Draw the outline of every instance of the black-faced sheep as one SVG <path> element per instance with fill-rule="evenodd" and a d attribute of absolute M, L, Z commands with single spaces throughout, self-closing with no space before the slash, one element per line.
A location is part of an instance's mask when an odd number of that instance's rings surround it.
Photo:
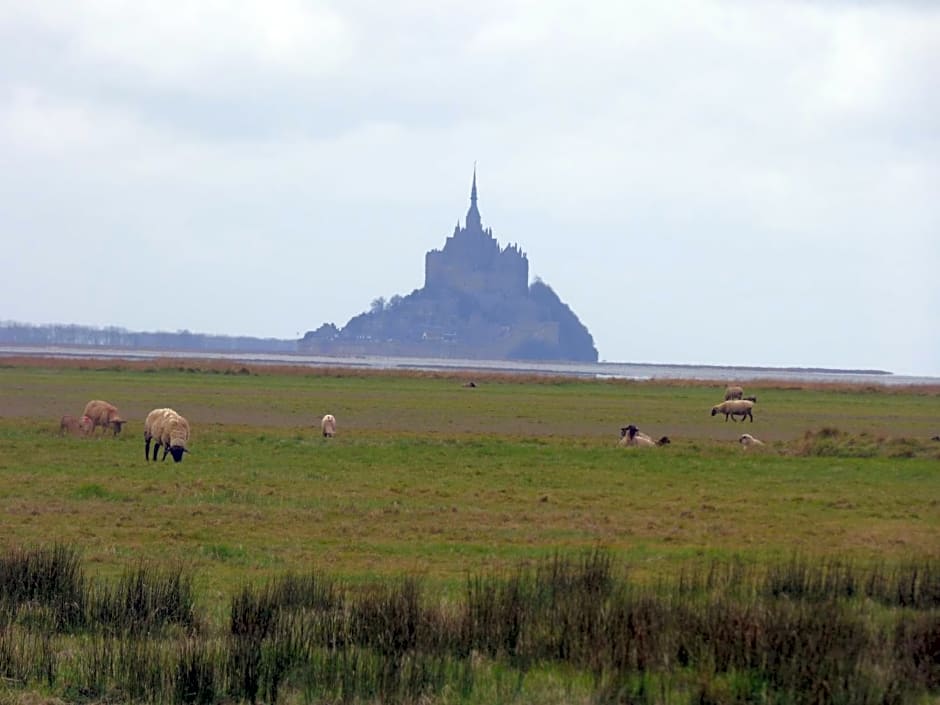
<path fill-rule="evenodd" d="M 76 417 L 70 414 L 61 416 L 59 434 L 63 435 L 67 433 L 71 435 L 88 435 L 93 426 L 92 421 L 88 416 Z"/>
<path fill-rule="evenodd" d="M 728 386 L 725 391 L 724 399 L 725 401 L 742 399 L 744 392 L 743 388 L 740 386 Z"/>
<path fill-rule="evenodd" d="M 621 428 L 621 438 L 618 445 L 626 447 L 652 447 L 662 445 L 670 444 L 671 440 L 666 436 L 662 436 L 658 441 L 654 441 L 649 435 L 639 430 L 633 423 L 629 425 Z"/>
<path fill-rule="evenodd" d="M 121 417 L 116 407 L 108 402 L 101 400 L 92 400 L 87 403 L 84 410 L 83 415 L 89 417 L 92 423 L 90 433 L 93 434 L 98 426 L 112 429 L 114 436 L 117 436 L 121 431 L 123 424 L 127 422 Z"/>
<path fill-rule="evenodd" d="M 181 462 L 184 453 L 189 452 L 187 446 L 190 435 L 190 426 L 188 420 L 170 408 L 159 408 L 151 411 L 146 418 L 144 426 L 145 452 L 145 459 L 150 460 L 150 443 L 154 441 L 153 452 L 153 460 L 156 461 L 159 448 L 163 446 L 164 450 L 162 461 L 166 458 L 167 454 L 171 454 L 175 462 Z"/>
<path fill-rule="evenodd" d="M 323 437 L 334 437 L 336 430 L 336 418 L 331 414 L 325 414 L 321 421 L 321 429 Z"/>
<path fill-rule="evenodd" d="M 739 443 L 746 449 L 753 448 L 766 445 L 763 442 L 749 434 L 746 433 L 741 435 L 739 439 Z"/>
<path fill-rule="evenodd" d="M 745 418 L 749 418 L 753 423 L 753 417 L 752 410 L 755 403 L 745 400 L 727 400 L 711 408 L 711 416 L 721 413 L 725 415 L 727 421 L 729 417 L 736 422 L 735 416 L 742 416 L 742 422 Z"/>

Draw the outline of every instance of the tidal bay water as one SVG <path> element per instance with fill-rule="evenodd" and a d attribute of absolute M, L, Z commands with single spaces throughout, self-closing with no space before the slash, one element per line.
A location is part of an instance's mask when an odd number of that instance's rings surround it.
<path fill-rule="evenodd" d="M 35 356 L 55 358 L 99 358 L 123 360 L 182 359 L 200 359 L 271 365 L 295 365 L 315 367 L 342 367 L 383 370 L 412 370 L 461 372 L 472 378 L 473 373 L 511 373 L 596 378 L 643 380 L 698 380 L 722 382 L 753 382 L 763 380 L 888 385 L 940 385 L 940 377 L 898 375 L 887 372 L 814 368 L 797 368 L 605 362 L 593 363 L 487 360 L 452 358 L 428 358 L 361 356 L 340 357 L 294 353 L 249 353 L 124 349 L 93 347 L 49 346 L 0 346 L 0 357 L 21 356 Z"/>

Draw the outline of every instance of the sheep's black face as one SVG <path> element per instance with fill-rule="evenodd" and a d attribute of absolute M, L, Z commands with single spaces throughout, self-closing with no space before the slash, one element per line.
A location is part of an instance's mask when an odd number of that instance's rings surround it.
<path fill-rule="evenodd" d="M 716 408 L 713 408 L 711 411 L 711 416 L 715 416 L 718 412 Z"/>
<path fill-rule="evenodd" d="M 186 449 L 182 447 L 178 446 L 172 446 L 169 451 L 173 458 L 174 462 L 181 462 L 183 455 L 186 451 Z"/>
<path fill-rule="evenodd" d="M 625 436 L 626 435 L 628 431 L 628 427 L 622 427 L 621 430 L 621 438 Z"/>

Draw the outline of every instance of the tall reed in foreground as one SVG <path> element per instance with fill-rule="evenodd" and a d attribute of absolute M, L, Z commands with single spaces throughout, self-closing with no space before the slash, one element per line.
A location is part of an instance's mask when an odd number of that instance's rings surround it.
<path fill-rule="evenodd" d="M 1 559 L 17 566 L 18 579 L 4 582 L 0 600 L 17 606 L 0 629 L 0 676 L 18 689 L 39 687 L 71 699 L 161 703 L 276 702 L 302 697 L 311 702 L 477 703 L 484 694 L 525 703 L 525 683 L 537 673 L 565 673 L 582 679 L 581 699 L 599 702 L 668 703 L 838 703 L 844 705 L 905 704 L 940 692 L 940 612 L 936 605 L 938 566 L 928 560 L 889 569 L 799 557 L 766 567 L 718 563 L 654 584 L 634 582 L 603 550 L 572 556 L 559 555 L 509 573 L 469 577 L 464 597 L 454 603 L 431 599 L 420 580 L 409 578 L 352 587 L 318 574 L 285 576 L 259 587 L 245 586 L 232 597 L 227 624 L 202 624 L 195 616 L 190 578 L 184 573 L 138 569 L 126 572 L 112 587 L 85 584 L 77 603 L 89 607 L 79 627 L 58 618 L 57 598 L 65 591 L 36 588 L 51 571 L 47 562 L 18 553 Z"/>

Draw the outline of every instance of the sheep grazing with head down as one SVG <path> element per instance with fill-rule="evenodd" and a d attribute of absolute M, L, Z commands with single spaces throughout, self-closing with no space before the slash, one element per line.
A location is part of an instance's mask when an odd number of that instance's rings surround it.
<path fill-rule="evenodd" d="M 88 435 L 92 428 L 92 421 L 88 416 L 76 417 L 70 414 L 61 416 L 59 434 L 63 435 L 67 433 L 71 435 Z"/>
<path fill-rule="evenodd" d="M 726 401 L 731 400 L 742 399 L 744 392 L 743 388 L 740 386 L 728 386 L 725 391 L 724 400 Z"/>
<path fill-rule="evenodd" d="M 749 418 L 753 423 L 753 417 L 752 410 L 755 402 L 744 400 L 727 400 L 711 408 L 711 415 L 714 416 L 720 413 L 725 415 L 727 421 L 729 417 L 736 422 L 735 416 L 742 416 L 742 422 L 745 418 Z"/>
<path fill-rule="evenodd" d="M 331 414 L 325 414 L 321 421 L 321 429 L 323 437 L 334 437 L 336 430 L 336 418 Z"/>
<path fill-rule="evenodd" d="M 121 431 L 123 424 L 127 422 L 121 417 L 116 407 L 108 402 L 101 400 L 92 400 L 86 404 L 83 414 L 91 419 L 91 427 L 90 434 L 94 434 L 95 430 L 99 426 L 106 429 L 110 428 L 113 432 L 113 436 L 117 436 Z"/>
<path fill-rule="evenodd" d="M 743 446 L 745 450 L 752 448 L 760 447 L 765 445 L 763 442 L 749 434 L 746 433 L 741 435 L 739 439 L 739 443 Z"/>
<path fill-rule="evenodd" d="M 190 437 L 190 426 L 188 420 L 170 408 L 159 408 L 151 411 L 146 418 L 144 426 L 145 452 L 145 459 L 150 460 L 150 445 L 153 440 L 153 460 L 156 461 L 159 448 L 164 447 L 163 461 L 168 454 L 172 455 L 174 462 L 181 462 L 184 453 L 189 452 L 187 445 Z"/>

